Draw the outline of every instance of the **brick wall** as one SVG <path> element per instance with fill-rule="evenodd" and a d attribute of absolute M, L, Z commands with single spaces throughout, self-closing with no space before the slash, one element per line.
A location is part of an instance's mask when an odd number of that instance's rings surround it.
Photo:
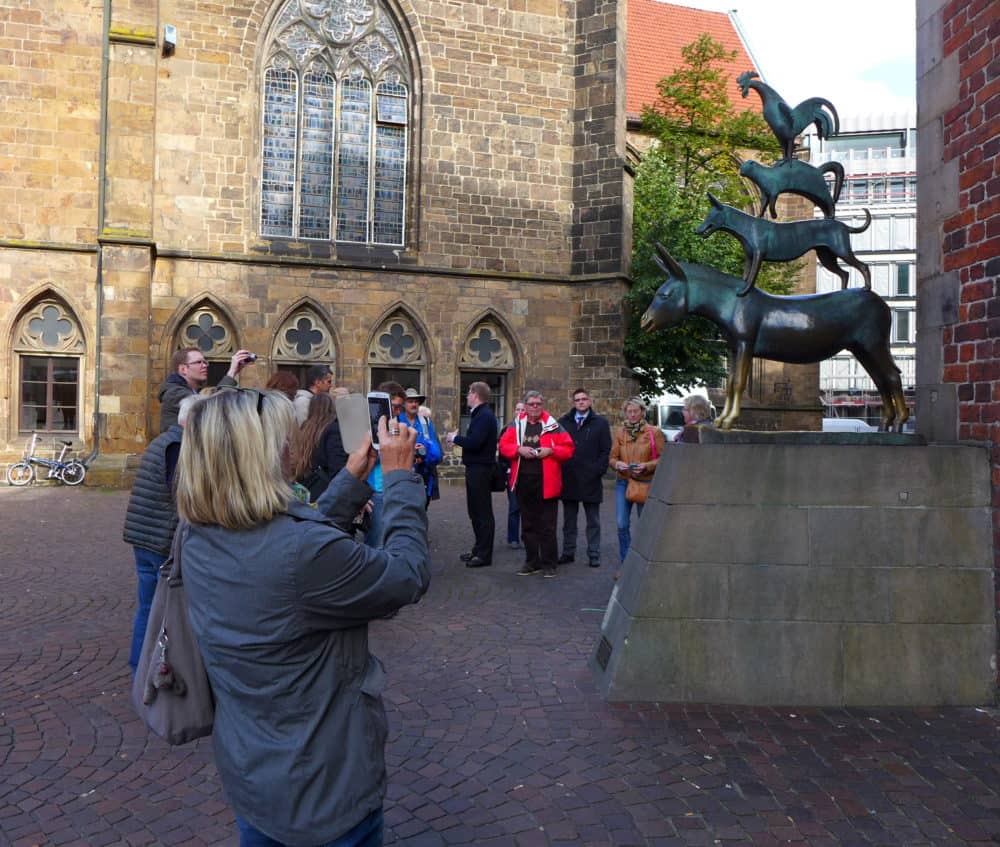
<path fill-rule="evenodd" d="M 920 181 L 918 279 L 924 286 L 918 304 L 918 425 L 934 441 L 960 440 L 986 444 L 992 469 L 993 545 L 997 582 L 1000 586 L 1000 5 L 982 0 L 918 3 L 918 105 L 920 149 L 918 168 Z M 1000 611 L 1000 590 L 995 600 Z"/>

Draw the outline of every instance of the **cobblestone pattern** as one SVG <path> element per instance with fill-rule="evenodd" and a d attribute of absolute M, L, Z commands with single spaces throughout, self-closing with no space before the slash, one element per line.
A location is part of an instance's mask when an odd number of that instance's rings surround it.
<path fill-rule="evenodd" d="M 390 786 L 386 804 L 387 844 L 531 847 L 538 845 L 944 845 L 1000 843 L 1000 723 L 996 709 L 800 710 L 652 704 L 608 705 L 599 698 L 585 663 L 598 632 L 616 561 L 612 504 L 604 506 L 604 567 L 595 571 L 578 562 L 561 568 L 557 580 L 514 577 L 520 555 L 502 544 L 504 498 L 497 495 L 498 543 L 493 568 L 467 571 L 456 558 L 470 543 L 461 486 L 447 487 L 430 511 L 435 580 L 422 604 L 373 625 L 373 648 L 389 668 Z M 0 845 L 133 845 L 235 845 L 231 812 L 221 794 L 208 739 L 173 750 L 149 735 L 129 707 L 127 656 L 135 589 L 131 551 L 119 540 L 125 493 L 38 487 L 22 490 L 0 487 L 5 542 L 0 574 Z"/>

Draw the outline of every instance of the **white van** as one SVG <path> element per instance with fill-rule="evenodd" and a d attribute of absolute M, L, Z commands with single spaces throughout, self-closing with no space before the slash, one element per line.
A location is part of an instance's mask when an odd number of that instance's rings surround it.
<path fill-rule="evenodd" d="M 678 394 L 663 394 L 651 400 L 647 407 L 646 419 L 648 423 L 658 426 L 663 431 L 667 441 L 673 440 L 674 436 L 684 428 L 683 410 L 683 399 L 692 394 L 703 396 L 707 400 L 709 399 L 707 389 L 703 387 L 695 387 Z M 712 420 L 716 415 L 716 410 L 709 400 L 712 411 Z"/>
<path fill-rule="evenodd" d="M 877 432 L 877 428 L 870 425 L 858 418 L 844 417 L 846 418 L 822 418 L 822 432 Z"/>

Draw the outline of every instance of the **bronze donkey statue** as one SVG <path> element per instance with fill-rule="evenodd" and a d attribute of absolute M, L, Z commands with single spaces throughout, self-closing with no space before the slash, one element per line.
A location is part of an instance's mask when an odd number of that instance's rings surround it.
<path fill-rule="evenodd" d="M 841 221 L 829 218 L 777 223 L 745 213 L 734 207 L 724 204 L 709 191 L 708 196 L 712 206 L 696 233 L 704 237 L 720 230 L 731 234 L 741 242 L 745 252 L 744 285 L 738 296 L 743 296 L 754 287 L 762 261 L 791 261 L 814 248 L 821 265 L 841 278 L 843 288 L 847 287 L 849 274 L 836 263 L 839 259 L 856 268 L 862 275 L 867 290 L 871 287 L 870 271 L 866 264 L 856 257 L 851 248 L 849 234 L 863 232 L 871 224 L 871 214 L 865 209 L 866 223 L 854 229 Z"/>
<path fill-rule="evenodd" d="M 741 298 L 742 280 L 702 265 L 676 262 L 659 242 L 653 259 L 666 277 L 640 321 L 645 332 L 677 326 L 688 315 L 701 315 L 719 326 L 730 350 L 731 366 L 725 406 L 715 424 L 729 430 L 738 419 L 753 357 L 803 365 L 829 359 L 845 348 L 853 354 L 874 381 L 882 400 L 881 429 L 900 429 L 909 416 L 899 372 L 888 348 L 892 314 L 883 300 L 871 290 L 858 288 L 814 295 L 776 296 L 754 289 Z"/>

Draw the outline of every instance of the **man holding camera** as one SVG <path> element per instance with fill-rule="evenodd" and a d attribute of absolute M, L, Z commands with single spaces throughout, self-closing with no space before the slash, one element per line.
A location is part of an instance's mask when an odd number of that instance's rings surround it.
<path fill-rule="evenodd" d="M 182 399 L 198 392 L 206 385 L 208 377 L 208 362 L 201 350 L 196 347 L 189 347 L 178 350 L 171 358 L 171 366 L 174 371 L 161 385 L 158 392 L 158 398 L 161 405 L 160 422 L 160 430 L 161 434 L 177 423 L 178 410 Z M 245 350 L 239 350 L 231 357 L 231 364 L 226 376 L 221 379 L 218 385 L 222 387 L 237 385 L 237 378 L 244 368 L 256 361 L 257 355 Z"/>
<path fill-rule="evenodd" d="M 561 465 L 573 456 L 575 448 L 573 440 L 560 423 L 543 409 L 543 397 L 539 391 L 528 391 L 525 396 L 526 413 L 505 430 L 500 440 L 500 455 L 511 462 L 510 487 L 516 492 L 521 516 L 525 563 L 517 573 L 526 576 L 541 572 L 544 578 L 555 578 L 558 547 L 556 536 L 559 498 L 562 490 L 562 476 Z"/>

